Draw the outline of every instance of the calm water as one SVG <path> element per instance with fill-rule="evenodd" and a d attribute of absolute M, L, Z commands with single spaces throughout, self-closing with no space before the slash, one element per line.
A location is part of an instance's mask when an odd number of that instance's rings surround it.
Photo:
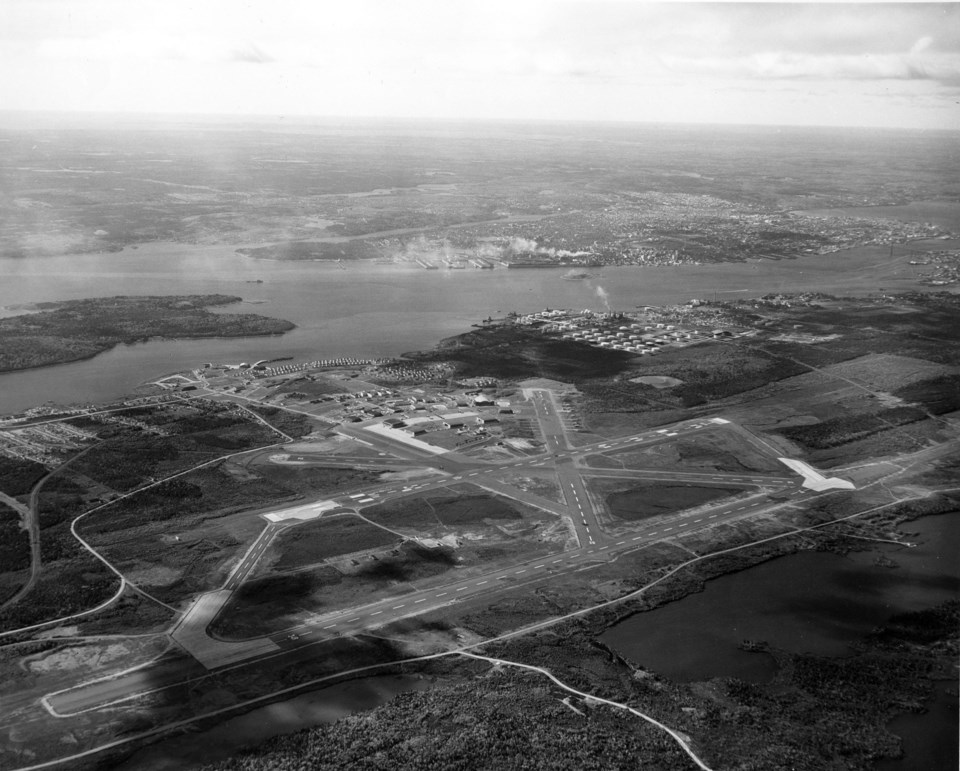
<path fill-rule="evenodd" d="M 247 302 L 236 309 L 288 319 L 299 326 L 291 333 L 271 338 L 153 342 L 118 348 L 87 361 L 0 376 L 0 415 L 49 401 L 68 403 L 109 401 L 128 392 L 145 380 L 209 361 L 253 360 L 283 356 L 305 359 L 340 355 L 389 356 L 434 345 L 443 336 L 460 333 L 487 315 L 547 307 L 604 308 L 601 287 L 614 308 L 629 309 L 639 304 L 664 304 L 717 295 L 726 299 L 768 292 L 813 290 L 847 294 L 918 288 L 907 255 L 890 261 L 888 248 L 870 247 L 788 261 L 604 269 L 600 278 L 586 281 L 562 281 L 563 270 L 424 270 L 407 266 L 364 264 L 339 267 L 317 262 L 269 262 L 240 257 L 232 247 L 207 247 L 157 243 L 118 253 L 0 261 L 0 306 L 3 316 L 21 312 L 9 307 L 24 303 L 101 296 L 147 294 L 226 293 L 242 296 Z M 946 248 L 951 242 L 926 242 L 927 248 Z"/>
<path fill-rule="evenodd" d="M 907 523 L 902 528 L 919 547 L 911 549 L 880 545 L 878 550 L 897 563 L 896 569 L 874 565 L 877 552 L 865 552 L 843 557 L 821 553 L 801 553 L 773 560 L 750 569 L 709 581 L 704 591 L 646 613 L 636 614 L 608 631 L 602 640 L 634 662 L 678 681 L 690 681 L 730 676 L 756 682 L 766 681 L 776 671 L 769 655 L 743 652 L 737 647 L 743 639 L 763 640 L 778 648 L 824 656 L 848 655 L 850 645 L 895 614 L 924 609 L 960 595 L 960 511 Z M 906 717 L 892 723 L 892 728 L 909 739 L 904 743 L 907 758 L 884 765 L 884 771 L 940 768 L 919 762 L 918 752 L 956 752 L 956 713 L 934 708 L 927 715 Z"/>

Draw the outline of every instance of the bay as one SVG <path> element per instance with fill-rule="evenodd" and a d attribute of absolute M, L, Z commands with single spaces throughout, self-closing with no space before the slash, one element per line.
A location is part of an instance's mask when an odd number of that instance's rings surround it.
<path fill-rule="evenodd" d="M 152 342 L 119 346 L 90 360 L 0 375 L 0 415 L 15 412 L 49 401 L 59 404 L 108 402 L 131 392 L 139 383 L 208 362 L 252 361 L 287 356 L 302 360 L 341 356 L 388 357 L 432 346 L 443 337 L 464 332 L 484 317 L 556 307 L 630 310 L 637 305 L 682 303 L 694 298 L 732 299 L 766 293 L 815 291 L 846 295 L 923 289 L 916 281 L 917 269 L 907 264 L 912 252 L 890 259 L 888 246 L 870 246 L 789 260 L 691 265 L 604 268 L 596 279 L 563 281 L 564 269 L 424 270 L 409 264 L 294 262 L 260 261 L 237 255 L 234 246 L 203 246 L 153 242 L 116 253 L 70 255 L 38 259 L 0 260 L 0 316 L 21 313 L 23 304 L 115 295 L 225 293 L 242 297 L 245 302 L 227 309 L 288 319 L 298 328 L 282 336 Z M 960 241 L 912 241 L 911 250 L 956 248 Z"/>

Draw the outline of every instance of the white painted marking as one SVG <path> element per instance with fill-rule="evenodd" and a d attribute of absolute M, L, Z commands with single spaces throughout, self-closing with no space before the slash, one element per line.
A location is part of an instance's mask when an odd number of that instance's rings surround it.
<path fill-rule="evenodd" d="M 423 599 L 419 599 L 415 601 L 414 600 L 414 604 L 425 602 L 426 600 L 424 597 Z"/>
<path fill-rule="evenodd" d="M 405 607 L 405 605 L 404 604 L 400 604 L 402 605 L 394 606 L 390 609 L 399 609 Z"/>
<path fill-rule="evenodd" d="M 369 615 L 374 616 L 380 614 L 382 614 L 383 611 L 377 611 L 372 613 Z"/>
<path fill-rule="evenodd" d="M 489 581 L 485 580 L 477 583 L 477 585 L 483 585 L 489 583 L 487 582 Z"/>

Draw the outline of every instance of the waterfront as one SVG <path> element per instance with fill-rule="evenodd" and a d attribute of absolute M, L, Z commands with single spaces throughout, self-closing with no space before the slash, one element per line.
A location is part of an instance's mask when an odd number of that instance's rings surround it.
<path fill-rule="evenodd" d="M 842 557 L 828 553 L 804 552 L 784 557 L 708 582 L 704 591 L 649 612 L 633 615 L 602 635 L 603 642 L 638 665 L 675 680 L 687 682 L 719 677 L 734 677 L 756 683 L 767 682 L 776 672 L 771 657 L 763 653 L 747 653 L 738 647 L 743 640 L 764 641 L 776 648 L 822 656 L 844 656 L 850 652 L 849 646 L 894 615 L 930 607 L 960 596 L 960 567 L 955 559 L 960 550 L 960 511 L 905 523 L 901 528 L 918 546 L 912 549 L 887 545 Z M 929 714 L 895 719 L 892 727 L 906 737 L 905 748 L 948 742 L 956 750 L 956 712 L 953 716 L 954 733 L 944 735 L 944 718 L 935 701 Z M 901 771 L 930 766 L 914 765 L 914 757 L 886 763 L 883 771 Z M 878 553 L 896 563 L 895 568 L 877 564 Z"/>
<path fill-rule="evenodd" d="M 0 261 L 0 314 L 12 315 L 25 303 L 115 295 L 226 293 L 244 297 L 244 304 L 228 308 L 292 320 L 299 328 L 280 337 L 161 341 L 118 347 L 93 359 L 47 368 L 0 375 L 0 414 L 15 412 L 48 401 L 64 404 L 110 401 L 124 395 L 145 380 L 210 361 L 253 360 L 286 356 L 304 360 L 352 354 L 361 357 L 391 356 L 434 345 L 440 338 L 459 333 L 486 316 L 551 307 L 603 309 L 605 298 L 612 308 L 629 309 L 642 304 L 671 304 L 698 298 L 732 299 L 766 293 L 816 291 L 848 295 L 921 289 L 907 252 L 891 260 L 888 247 L 866 247 L 790 260 L 651 267 L 606 267 L 598 277 L 575 282 L 562 280 L 564 269 L 520 271 L 494 270 L 426 271 L 408 264 L 272 262 L 243 258 L 230 246 L 201 246 L 155 243 L 115 253 Z M 911 249 L 951 247 L 959 242 L 932 241 L 911 243 Z"/>

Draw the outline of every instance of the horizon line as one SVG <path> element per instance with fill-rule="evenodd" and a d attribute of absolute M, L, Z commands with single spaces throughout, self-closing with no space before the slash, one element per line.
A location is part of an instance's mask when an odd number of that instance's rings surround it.
<path fill-rule="evenodd" d="M 174 123 L 193 122 L 230 125 L 249 123 L 264 125 L 317 125 L 325 123 L 388 123 L 464 125 L 498 124 L 503 125 L 647 126 L 652 127 L 704 128 L 741 128 L 878 131 L 938 133 L 960 133 L 960 128 L 850 124 L 751 123 L 706 121 L 664 121 L 633 119 L 608 119 L 600 120 L 565 118 L 418 116 L 412 115 L 327 115 L 301 113 L 283 114 L 257 113 L 145 112 L 110 110 L 0 109 L 0 128 L 7 128 L 3 123 L 25 121 L 31 118 L 46 120 L 68 120 L 91 123 L 119 118 L 136 123 Z"/>

